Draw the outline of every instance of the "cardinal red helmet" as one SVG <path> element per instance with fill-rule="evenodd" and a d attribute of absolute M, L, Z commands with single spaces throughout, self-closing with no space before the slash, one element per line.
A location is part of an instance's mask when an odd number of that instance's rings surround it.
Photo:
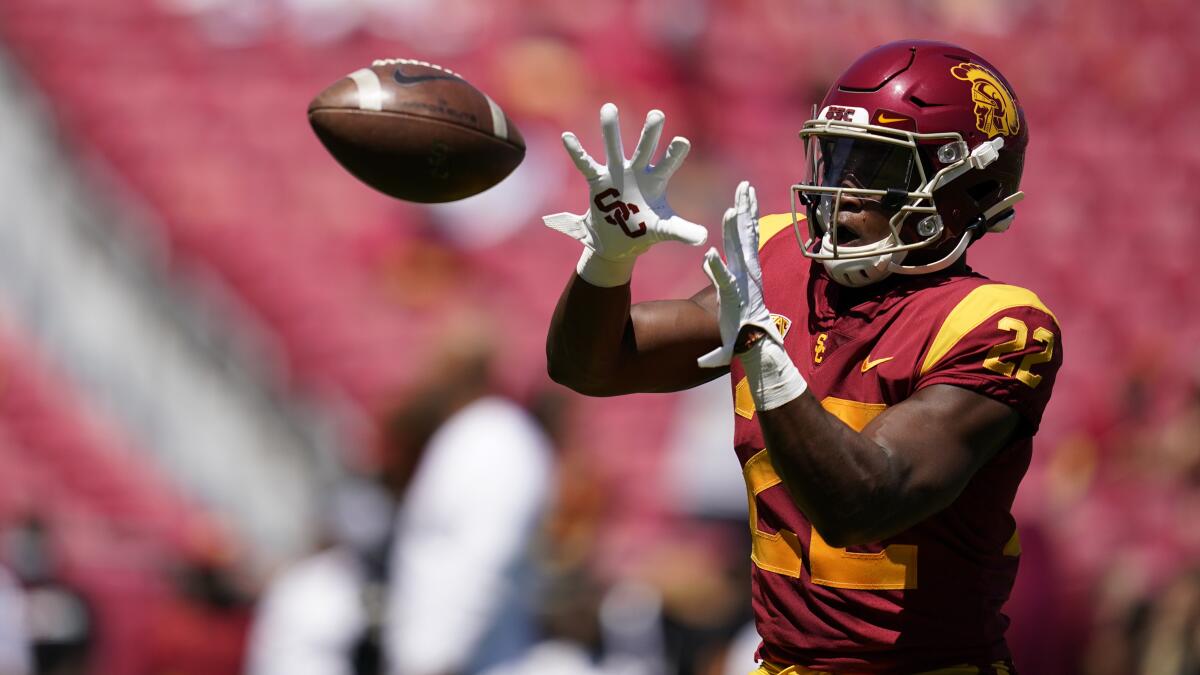
<path fill-rule="evenodd" d="M 854 287 L 872 283 L 893 273 L 922 274 L 943 269 L 959 259 L 969 244 L 987 231 L 1004 231 L 1013 220 L 1013 206 L 1025 196 L 1018 189 L 1029 134 L 1023 112 L 1009 84 L 991 64 L 969 50 L 945 42 L 899 41 L 877 47 L 859 58 L 832 86 L 812 119 L 805 123 L 799 136 L 805 141 L 809 172 L 808 181 L 792 186 L 794 217 L 799 203 L 807 207 L 807 237 L 796 227 L 806 256 L 822 261 L 837 282 Z M 837 216 L 842 194 L 876 202 L 890 215 L 891 234 L 878 242 L 857 246 L 838 246 Z M 909 251 L 926 247 L 947 253 L 938 259 L 919 265 L 902 264 Z"/>

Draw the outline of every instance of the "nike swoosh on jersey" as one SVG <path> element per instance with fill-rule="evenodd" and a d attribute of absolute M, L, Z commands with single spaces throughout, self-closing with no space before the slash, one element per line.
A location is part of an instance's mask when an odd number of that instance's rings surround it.
<path fill-rule="evenodd" d="M 863 361 L 860 371 L 864 373 L 877 366 L 888 361 L 893 360 L 894 357 L 886 357 L 872 361 L 869 357 Z"/>
<path fill-rule="evenodd" d="M 396 83 L 402 86 L 407 86 L 427 81 L 440 80 L 458 80 L 458 77 L 451 75 L 418 75 L 414 76 L 406 75 L 401 68 L 396 68 L 393 74 L 393 78 Z"/>
<path fill-rule="evenodd" d="M 907 121 L 911 118 L 901 117 L 895 117 L 897 118 L 888 117 L 881 113 L 877 117 L 877 122 L 883 124 L 901 122 Z"/>

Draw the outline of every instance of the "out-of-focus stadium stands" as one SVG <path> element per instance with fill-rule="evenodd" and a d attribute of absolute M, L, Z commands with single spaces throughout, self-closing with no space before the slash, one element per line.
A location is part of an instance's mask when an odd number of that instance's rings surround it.
<path fill-rule="evenodd" d="M 37 340 L 68 379 L 95 412 L 114 414 L 135 445 L 151 453 L 155 463 L 170 473 L 186 476 L 189 492 L 206 500 L 231 506 L 246 533 L 261 538 L 265 549 L 298 549 L 308 544 L 294 518 L 311 502 L 312 478 L 305 475 L 300 457 L 314 454 L 312 435 L 261 381 L 273 368 L 271 339 L 260 339 L 254 350 L 249 314 L 200 267 L 168 266 L 168 259 L 142 218 L 137 218 L 134 197 L 115 183 L 100 181 L 87 190 L 76 165 L 49 141 L 54 131 L 36 119 L 42 108 L 29 100 L 10 68 L 0 72 L 5 104 L 0 107 L 0 145 L 6 148 L 0 166 L 0 286 L 4 287 L 6 315 Z M 272 475 L 283 482 L 267 503 L 253 487 Z M 220 466 L 237 464 L 243 478 L 221 471 Z M 241 315 L 240 330 L 231 330 L 230 316 Z M 241 452 L 247 444 L 260 449 L 258 454 Z"/>
<path fill-rule="evenodd" d="M 587 148 L 599 147 L 596 112 L 605 99 L 620 104 L 629 131 L 651 106 L 668 113 L 668 132 L 690 136 L 694 151 L 672 187 L 672 202 L 686 217 L 715 226 L 739 178 L 755 182 L 767 212 L 787 210 L 788 186 L 800 173 L 802 147 L 793 137 L 828 81 L 859 51 L 897 37 L 918 36 L 963 42 L 995 62 L 1013 83 L 1025 107 L 1032 136 L 1023 186 L 1029 195 L 1011 232 L 989 237 L 970 253 L 977 270 L 1036 290 L 1061 319 L 1068 356 L 1038 442 L 1034 469 L 1018 500 L 1018 516 L 1046 529 L 1049 554 L 1085 572 L 1072 577 L 1076 598 L 1106 570 L 1100 555 L 1071 557 L 1069 541 L 1097 525 L 1081 516 L 1054 518 L 1054 487 L 1077 466 L 1052 463 L 1061 445 L 1094 464 L 1119 453 L 1124 428 L 1150 428 L 1177 410 L 1200 360 L 1200 280 L 1192 258 L 1200 247 L 1200 125 L 1200 96 L 1190 80 L 1200 57 L 1200 14 L 1188 0 L 1161 2 L 945 2 L 649 2 L 580 3 L 564 0 L 432 3 L 350 2 L 7 0 L 0 2 L 0 46 L 42 95 L 65 147 L 148 209 L 148 240 L 162 242 L 166 271 L 182 279 L 203 268 L 249 312 L 229 315 L 229 332 L 263 330 L 279 351 L 254 377 L 298 400 L 344 401 L 364 419 L 407 385 L 432 338 L 442 308 L 468 302 L 488 305 L 497 316 L 508 356 L 502 367 L 509 388 L 525 394 L 545 385 L 542 339 L 558 292 L 577 254 L 576 245 L 541 228 L 539 214 L 582 208 L 581 189 L 554 137 L 563 128 L 578 132 Z M 181 526 L 206 516 L 173 485 L 204 493 L 187 462 L 151 469 L 145 431 L 96 404 L 38 354 L 43 335 L 21 331 L 29 316 L 14 311 L 0 347 L 0 512 L 13 513 L 33 502 L 54 503 L 69 561 L 122 560 L 87 578 L 95 585 L 127 583 L 118 594 L 167 592 L 131 570 L 150 564 L 142 545 L 182 551 Z M 509 180 L 557 188 L 443 210 L 393 202 L 356 183 L 325 154 L 307 127 L 304 108 L 315 91 L 376 57 L 425 57 L 461 72 L 500 102 L 529 138 L 532 159 Z M 595 550 L 599 567 L 614 574 L 671 521 L 659 473 L 676 400 L 668 395 L 581 402 L 580 432 L 613 505 Z M 660 247 L 638 267 L 636 297 L 690 294 L 705 284 L 694 249 Z M 487 222 L 502 208 L 507 222 L 526 223 L 486 246 L 464 247 L 454 224 Z M 1130 422 L 1129 384 L 1148 377 L 1144 418 Z M 1184 535 L 1172 560 L 1197 560 L 1200 541 Z M 212 483 L 237 476 L 237 466 L 214 467 Z M 1083 489 L 1071 506 L 1109 503 Z M 1138 522 L 1136 499 L 1112 517 Z M 124 524 L 122 534 L 99 534 L 96 522 Z M 348 433 L 342 440 L 368 447 L 370 434 Z M 135 672 L 113 655 L 110 673 Z"/>

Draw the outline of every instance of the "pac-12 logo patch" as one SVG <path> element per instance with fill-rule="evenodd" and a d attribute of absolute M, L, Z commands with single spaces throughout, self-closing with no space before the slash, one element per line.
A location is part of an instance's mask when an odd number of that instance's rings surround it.
<path fill-rule="evenodd" d="M 770 316 L 779 332 L 781 337 L 786 337 L 787 334 L 793 322 L 788 318 L 779 314 L 771 314 Z"/>
<path fill-rule="evenodd" d="M 1020 123 L 1015 98 L 997 76 L 979 64 L 965 62 L 952 67 L 951 74 L 956 78 L 971 83 L 971 96 L 974 103 L 977 128 L 989 138 L 999 135 L 1008 136 L 1018 134 Z"/>

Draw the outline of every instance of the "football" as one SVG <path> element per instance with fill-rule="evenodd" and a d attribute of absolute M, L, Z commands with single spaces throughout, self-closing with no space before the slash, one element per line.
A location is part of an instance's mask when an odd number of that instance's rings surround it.
<path fill-rule="evenodd" d="M 453 71 L 422 61 L 406 59 L 384 59 L 349 74 L 319 93 L 308 106 L 308 120 L 323 145 L 344 168 L 364 183 L 388 195 L 408 201 L 434 203 L 457 200 L 482 192 L 502 180 L 520 164 L 525 154 L 524 138 L 495 101 Z"/>

